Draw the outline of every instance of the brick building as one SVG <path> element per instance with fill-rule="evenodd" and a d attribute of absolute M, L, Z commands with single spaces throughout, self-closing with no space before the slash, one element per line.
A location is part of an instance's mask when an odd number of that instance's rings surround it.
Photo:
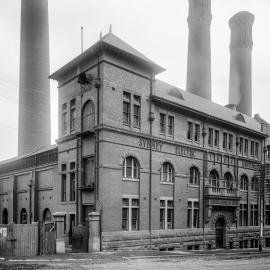
<path fill-rule="evenodd" d="M 95 210 L 101 213 L 101 249 L 136 248 L 156 247 L 161 249 L 178 247 L 191 248 L 255 247 L 258 241 L 260 213 L 256 179 L 254 177 L 254 166 L 268 161 L 270 156 L 267 151 L 269 128 L 268 124 L 257 115 L 253 118 L 240 111 L 232 103 L 229 107 L 219 105 L 191 91 L 185 91 L 156 79 L 156 75 L 165 70 L 110 32 L 76 58 L 51 75 L 50 78 L 58 81 L 59 93 L 59 138 L 56 145 L 46 148 L 0 163 L 0 223 L 30 223 L 34 221 L 51 220 L 53 212 L 65 212 L 65 234 L 69 237 L 72 229 L 80 224 L 87 225 L 88 213 Z M 263 211 L 266 244 L 269 245 L 270 235 L 270 203 L 265 199 Z M 210 97 L 208 87 L 204 86 L 205 96 Z M 194 62 L 189 68 L 194 68 Z"/>

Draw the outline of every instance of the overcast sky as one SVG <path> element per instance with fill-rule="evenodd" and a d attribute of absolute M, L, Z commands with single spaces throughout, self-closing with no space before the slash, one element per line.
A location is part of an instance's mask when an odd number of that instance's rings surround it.
<path fill-rule="evenodd" d="M 80 53 L 80 27 L 84 25 L 84 49 L 88 47 L 98 40 L 100 30 L 104 35 L 109 31 L 109 24 L 112 24 L 113 33 L 166 69 L 158 78 L 185 89 L 186 79 L 187 46 L 188 36 L 187 18 L 188 10 L 188 0 L 53 0 L 49 0 L 50 40 L 50 71 L 53 72 Z M 229 47 L 230 33 L 228 25 L 229 18 L 239 11 L 244 10 L 252 12 L 255 16 L 255 21 L 253 29 L 253 114 L 258 113 L 270 122 L 270 12 L 270 0 L 212 0 L 212 13 L 213 17 L 211 26 L 212 58 L 212 91 L 213 101 L 223 105 L 228 104 L 229 74 Z M 20 29 L 20 0 L 0 0 L 0 161 L 17 155 L 18 116 L 19 53 Z M 51 82 L 52 116 L 52 144 L 57 137 L 57 83 Z"/>

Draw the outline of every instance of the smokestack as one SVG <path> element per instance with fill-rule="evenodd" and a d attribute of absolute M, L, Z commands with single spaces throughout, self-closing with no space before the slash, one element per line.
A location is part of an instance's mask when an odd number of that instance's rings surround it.
<path fill-rule="evenodd" d="M 210 32 L 210 26 L 212 18 L 211 11 L 211 0 L 189 0 L 189 14 L 188 18 L 189 34 L 188 48 L 187 71 L 187 78 L 186 89 L 190 92 L 200 96 L 206 99 L 211 100 L 211 55 Z"/>
<path fill-rule="evenodd" d="M 18 143 L 18 154 L 20 155 L 28 153 L 41 147 L 50 145 L 51 138 L 50 115 L 50 85 L 48 77 L 49 75 L 49 38 L 48 15 L 48 0 L 21 0 L 21 29 L 20 52 L 20 71 L 19 94 L 19 120 Z"/>
<path fill-rule="evenodd" d="M 236 104 L 236 109 L 240 112 L 250 116 L 252 116 L 252 67 L 251 65 L 252 61 L 252 57 L 251 53 L 253 45 L 252 36 L 252 28 L 254 21 L 254 15 L 246 11 L 243 11 L 236 14 L 230 19 L 229 24 L 231 31 L 230 54 L 230 72 L 229 95 L 229 104 Z"/>

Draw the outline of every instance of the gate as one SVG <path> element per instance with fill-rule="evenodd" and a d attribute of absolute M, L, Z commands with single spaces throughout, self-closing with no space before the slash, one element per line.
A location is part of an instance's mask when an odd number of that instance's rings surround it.
<path fill-rule="evenodd" d="M 40 254 L 55 254 L 56 252 L 56 233 L 55 229 L 54 222 L 42 222 L 44 223 L 40 223 L 40 236 L 39 240 L 40 246 Z"/>
<path fill-rule="evenodd" d="M 38 255 L 38 224 L 11 224 L 7 225 L 0 225 L 0 256 L 8 257 L 11 256 L 34 256 Z"/>
<path fill-rule="evenodd" d="M 86 226 L 80 225 L 76 227 L 73 227 L 72 236 L 72 252 L 88 252 L 88 246 L 89 228 Z"/>

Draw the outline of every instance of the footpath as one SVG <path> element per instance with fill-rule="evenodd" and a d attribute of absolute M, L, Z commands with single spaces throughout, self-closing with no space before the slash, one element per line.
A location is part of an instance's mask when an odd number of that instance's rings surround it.
<path fill-rule="evenodd" d="M 259 257 L 270 256 L 270 249 L 268 248 L 260 252 L 256 249 L 231 249 L 209 250 L 190 250 L 186 251 L 180 250 L 168 251 L 146 250 L 134 250 L 106 252 L 86 253 L 70 253 L 59 255 L 43 255 L 32 257 L 20 257 L 0 258 L 0 263 L 33 263 L 37 264 L 41 263 L 62 262 L 68 263 L 69 262 L 90 262 L 94 264 L 102 262 L 102 263 L 127 260 L 150 259 L 159 259 L 173 257 L 177 258 L 200 257 L 213 257 L 227 259 L 234 258 L 236 259 L 252 257 Z"/>

